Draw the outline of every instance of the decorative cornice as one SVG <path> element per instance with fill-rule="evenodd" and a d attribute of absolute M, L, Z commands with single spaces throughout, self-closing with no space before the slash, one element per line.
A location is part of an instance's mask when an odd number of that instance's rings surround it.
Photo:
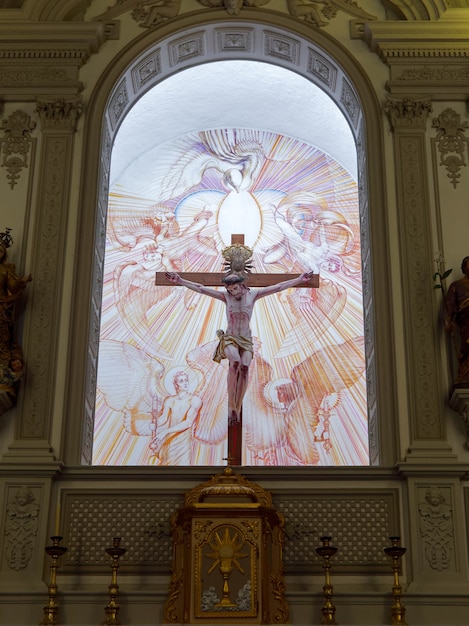
<path fill-rule="evenodd" d="M 19 22 L 8 22 L 8 27 L 0 29 L 0 49 L 24 51 L 28 56 L 32 53 L 39 53 L 45 50 L 55 50 L 57 55 L 61 57 L 63 50 L 68 56 L 71 50 L 76 51 L 77 56 L 85 62 L 93 53 L 97 52 L 106 40 L 104 26 L 101 22 L 40 22 L 29 23 Z"/>
<path fill-rule="evenodd" d="M 372 21 L 365 23 L 363 37 L 372 51 L 376 52 L 385 62 L 395 58 L 464 58 L 469 56 L 467 41 L 469 37 L 469 18 L 467 21 L 409 22 L 392 22 Z"/>
<path fill-rule="evenodd" d="M 84 88 L 78 78 L 78 71 L 87 62 L 91 55 L 97 52 L 106 40 L 105 28 L 102 23 L 67 22 L 63 23 L 39 23 L 27 24 L 15 22 L 8 24 L 8 28 L 0 29 L 0 78 L 3 94 L 13 97 L 25 96 L 30 99 L 37 97 L 38 92 L 44 95 L 61 94 L 69 96 L 78 94 Z"/>
<path fill-rule="evenodd" d="M 386 0 L 386 4 L 387 8 L 394 12 L 396 16 L 403 20 L 414 21 L 446 19 L 454 19 L 467 17 L 467 4 L 466 0 L 446 0 L 443 2 L 437 3 L 432 0 Z"/>
<path fill-rule="evenodd" d="M 469 23 L 453 22 L 421 22 L 415 23 L 397 22 L 369 22 L 364 25 L 364 39 L 368 44 L 371 50 L 377 53 L 385 62 L 389 59 L 398 58 L 459 58 L 468 56 L 467 43 L 469 36 Z"/>
<path fill-rule="evenodd" d="M 363 28 L 363 38 L 369 46 L 371 51 L 375 52 L 390 69 L 390 79 L 386 84 L 386 89 L 394 95 L 438 93 L 441 98 L 447 97 L 466 100 L 469 51 L 467 44 L 469 37 L 469 11 L 466 20 L 449 20 L 409 22 L 366 22 Z"/>

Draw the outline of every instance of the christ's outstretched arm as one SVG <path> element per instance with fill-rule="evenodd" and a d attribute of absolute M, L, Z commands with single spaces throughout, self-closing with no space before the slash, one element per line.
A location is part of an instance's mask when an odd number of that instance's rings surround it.
<path fill-rule="evenodd" d="M 296 278 L 288 280 L 272 285 L 256 290 L 255 299 L 256 299 L 277 293 L 284 290 L 301 285 L 301 283 L 307 283 L 315 273 L 311 271 L 300 275 Z"/>
<path fill-rule="evenodd" d="M 180 285 L 190 289 L 198 293 L 203 294 L 216 299 L 220 300 L 224 302 L 226 301 L 224 293 L 212 288 L 202 285 L 202 284 L 190 281 L 181 277 L 178 273 L 168 272 L 164 274 L 168 280 L 175 285 Z"/>

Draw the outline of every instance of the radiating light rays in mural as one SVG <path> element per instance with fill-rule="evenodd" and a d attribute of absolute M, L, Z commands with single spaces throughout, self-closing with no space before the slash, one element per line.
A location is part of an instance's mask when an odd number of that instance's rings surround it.
<path fill-rule="evenodd" d="M 199 413 L 184 444 L 188 453 L 165 451 L 162 458 L 182 464 L 223 465 L 226 454 L 227 403 L 226 394 L 226 361 L 219 365 L 212 360 L 217 342 L 216 332 L 226 324 L 223 304 L 180 287 L 155 287 L 155 271 L 222 271 L 221 251 L 233 233 L 243 233 L 252 250 L 255 273 L 320 271 L 320 289 L 294 289 L 257 301 L 252 318 L 254 355 L 243 412 L 244 465 L 362 465 L 368 463 L 368 443 L 358 202 L 356 182 L 326 154 L 295 139 L 261 131 L 222 129 L 189 134 L 167 145 L 157 147 L 124 172 L 110 193 L 104 275 L 93 460 L 95 464 L 147 465 L 159 463 L 158 451 L 150 446 L 164 401 L 177 395 L 170 373 L 184 370 L 189 380 L 189 394 L 200 400 Z M 174 401 L 182 412 L 182 398 Z"/>

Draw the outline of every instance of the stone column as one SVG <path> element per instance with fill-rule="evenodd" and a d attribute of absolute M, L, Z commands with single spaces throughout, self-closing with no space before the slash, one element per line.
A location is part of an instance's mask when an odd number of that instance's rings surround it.
<path fill-rule="evenodd" d="M 409 405 L 411 437 L 408 460 L 421 461 L 427 459 L 432 464 L 440 457 L 455 461 L 445 440 L 445 382 L 437 370 L 441 361 L 434 312 L 432 275 L 435 269 L 431 252 L 430 203 L 428 174 L 431 170 L 431 160 L 426 152 L 426 128 L 430 105 L 427 94 L 431 94 L 434 101 L 467 101 L 467 32 L 462 28 L 459 10 L 444 8 L 435 18 L 427 21 L 415 17 L 406 21 L 369 21 L 364 23 L 361 37 L 386 65 L 388 73 L 385 90 L 391 95 L 385 107 L 394 135 L 394 151 L 396 167 L 396 185 L 400 231 L 402 292 L 404 299 L 404 319 L 408 360 L 407 390 L 412 399 Z M 464 399 L 453 398 L 459 410 L 464 410 Z"/>
<path fill-rule="evenodd" d="M 80 100 L 69 101 L 58 99 L 48 102 L 39 102 L 36 111 L 39 117 L 42 132 L 41 149 L 39 160 L 39 181 L 36 198 L 37 205 L 34 236 L 35 248 L 32 253 L 31 264 L 34 279 L 25 334 L 24 350 L 27 363 L 27 372 L 24 393 L 18 407 L 19 420 L 17 420 L 15 438 L 4 458 L 10 462 L 36 462 L 48 458 L 54 460 L 50 439 L 57 368 L 57 346 L 63 284 L 63 273 L 66 235 L 70 193 L 74 137 L 81 108 Z"/>
<path fill-rule="evenodd" d="M 407 387 L 409 391 L 410 443 L 408 460 L 434 460 L 439 457 L 448 458 L 451 449 L 446 442 L 446 436 L 440 377 L 438 370 L 439 356 L 434 327 L 433 316 L 432 259 L 428 168 L 425 140 L 427 118 L 432 109 L 429 98 L 387 98 L 385 107 L 394 137 L 394 154 L 396 177 L 397 210 L 399 229 L 402 292 L 404 307 L 405 340 L 407 361 Z"/>

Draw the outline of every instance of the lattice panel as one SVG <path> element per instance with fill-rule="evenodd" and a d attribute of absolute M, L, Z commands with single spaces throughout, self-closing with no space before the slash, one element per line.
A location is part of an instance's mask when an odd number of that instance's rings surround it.
<path fill-rule="evenodd" d="M 389 536 L 397 533 L 399 517 L 397 491 L 391 490 L 377 493 L 345 494 L 303 493 L 292 497 L 280 495 L 274 498 L 274 505 L 286 518 L 286 534 L 284 561 L 287 571 L 321 568 L 321 562 L 315 551 L 322 535 L 331 535 L 333 544 L 339 549 L 333 560 L 334 571 L 353 572 L 365 571 L 389 572 L 390 563 L 383 550 L 389 544 Z M 108 492 L 91 496 L 87 493 L 66 493 L 62 503 L 64 510 L 63 527 L 67 529 L 62 544 L 69 548 L 60 567 L 69 571 L 75 568 L 107 571 L 111 561 L 104 549 L 112 544 L 112 537 L 122 537 L 121 545 L 128 551 L 119 563 L 127 568 L 150 568 L 168 571 L 172 564 L 172 543 L 169 521 L 171 516 L 183 503 L 183 496 L 144 494 L 135 497 L 135 492 L 112 495 Z"/>
<path fill-rule="evenodd" d="M 62 544 L 69 549 L 63 559 L 62 567 L 109 568 L 110 558 L 104 550 L 111 545 L 113 537 L 121 537 L 121 546 L 128 550 L 119 563 L 126 566 L 151 567 L 160 566 L 166 570 L 171 566 L 172 556 L 172 545 L 169 520 L 172 514 L 183 504 L 182 497 L 158 497 L 154 495 L 144 495 L 138 496 L 126 494 L 112 495 L 108 493 L 100 495 L 78 494 L 67 494 L 65 498 L 65 522 L 64 526 L 67 530 Z"/>
<path fill-rule="evenodd" d="M 334 559 L 334 569 L 338 566 L 343 570 L 355 569 L 365 566 L 368 571 L 370 567 L 389 568 L 389 559 L 383 552 L 384 547 L 390 545 L 389 536 L 397 533 L 398 506 L 396 493 L 330 496 L 326 498 L 322 493 L 320 497 L 311 494 L 301 497 L 275 499 L 275 507 L 285 515 L 286 525 L 286 538 L 284 558 L 285 566 L 289 568 L 316 565 L 322 563 L 314 550 L 321 544 L 320 537 L 327 535 L 332 537 L 332 544 L 339 549 Z"/>

